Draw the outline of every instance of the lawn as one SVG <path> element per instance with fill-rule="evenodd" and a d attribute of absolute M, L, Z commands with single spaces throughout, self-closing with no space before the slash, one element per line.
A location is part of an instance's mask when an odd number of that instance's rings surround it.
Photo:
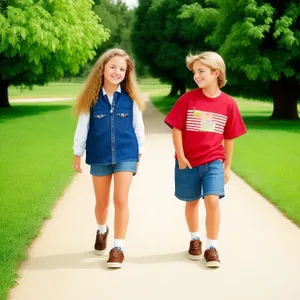
<path fill-rule="evenodd" d="M 237 97 L 237 102 L 243 116 L 247 129 L 247 134 L 239 138 L 235 141 L 235 145 L 232 169 L 254 188 L 280 209 L 286 216 L 300 226 L 300 203 L 299 199 L 300 183 L 299 177 L 300 163 L 300 121 L 272 121 L 268 119 L 272 111 L 272 104 L 263 102 L 251 101 Z M 152 103 L 161 111 L 166 115 L 177 99 L 174 97 L 165 97 L 161 93 L 151 96 Z"/>
<path fill-rule="evenodd" d="M 6 299 L 8 288 L 14 285 L 17 275 L 17 270 L 21 261 L 26 257 L 26 248 L 37 235 L 44 219 L 49 218 L 51 208 L 55 200 L 61 196 L 64 189 L 71 180 L 74 174 L 72 167 L 72 147 L 75 124 L 75 119 L 72 115 L 71 103 L 68 101 L 43 104 L 14 104 L 11 109 L 0 109 L 0 120 L 1 132 L 0 155 L 1 159 L 0 166 L 0 242 L 0 299 Z"/>
<path fill-rule="evenodd" d="M 22 89 L 19 87 L 15 87 L 13 86 L 9 87 L 9 99 L 36 98 L 75 98 L 80 92 L 83 86 L 83 82 L 53 82 L 43 86 L 35 86 L 31 89 L 26 88 Z M 139 80 L 139 87 L 142 92 L 147 92 L 159 89 L 167 93 L 170 89 L 170 85 L 166 84 L 161 84 L 158 79 L 147 78 Z"/>
<path fill-rule="evenodd" d="M 54 82 L 48 84 L 44 86 L 35 86 L 31 89 L 26 88 L 22 89 L 18 87 L 11 86 L 8 90 L 10 99 L 34 98 L 75 98 L 76 96 L 81 90 L 83 86 L 83 83 L 67 82 Z"/>

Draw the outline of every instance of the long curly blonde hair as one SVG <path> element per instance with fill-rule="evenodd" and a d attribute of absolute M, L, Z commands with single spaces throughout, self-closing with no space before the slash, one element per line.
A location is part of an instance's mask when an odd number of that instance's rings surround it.
<path fill-rule="evenodd" d="M 131 99 L 136 103 L 142 112 L 145 108 L 145 103 L 140 93 L 138 88 L 137 83 L 135 72 L 134 63 L 128 54 L 124 50 L 115 48 L 117 49 L 110 49 L 103 53 L 97 61 L 94 66 L 81 92 L 77 98 L 75 104 L 74 111 L 77 116 L 81 113 L 88 113 L 91 106 L 96 104 L 98 99 L 99 92 L 104 83 L 103 80 L 104 69 L 107 62 L 112 58 L 116 56 L 119 56 L 125 59 L 127 64 L 126 74 L 124 79 L 121 83 L 122 90 L 126 91 Z"/>

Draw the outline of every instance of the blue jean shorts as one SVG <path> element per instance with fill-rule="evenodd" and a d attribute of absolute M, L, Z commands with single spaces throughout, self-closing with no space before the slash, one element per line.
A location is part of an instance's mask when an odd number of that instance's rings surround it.
<path fill-rule="evenodd" d="M 132 172 L 134 177 L 135 174 L 136 176 L 137 162 L 135 161 L 129 161 L 125 162 L 121 162 L 114 164 L 104 165 L 96 164 L 92 164 L 90 170 L 90 174 L 96 176 L 105 176 L 118 172 Z"/>
<path fill-rule="evenodd" d="M 188 167 L 184 169 L 179 169 L 179 165 L 177 159 L 175 162 L 175 196 L 179 199 L 187 202 L 196 200 L 204 197 L 208 195 L 218 195 L 220 199 L 225 196 L 224 189 L 224 176 L 223 161 L 218 160 L 189 169 Z"/>

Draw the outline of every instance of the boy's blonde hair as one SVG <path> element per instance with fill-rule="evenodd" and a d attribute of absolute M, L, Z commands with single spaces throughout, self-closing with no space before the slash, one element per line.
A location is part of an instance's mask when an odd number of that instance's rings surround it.
<path fill-rule="evenodd" d="M 186 58 L 186 64 L 187 68 L 191 71 L 193 71 L 193 65 L 195 61 L 199 61 L 204 65 L 208 67 L 213 71 L 218 70 L 220 71 L 220 75 L 218 77 L 218 84 L 219 88 L 220 88 L 224 87 L 227 81 L 226 78 L 226 67 L 223 59 L 218 53 L 210 51 L 209 51 L 194 55 L 190 53 Z"/>
<path fill-rule="evenodd" d="M 136 103 L 142 112 L 145 108 L 145 104 L 141 95 L 138 88 L 137 83 L 133 61 L 130 57 L 124 50 L 120 49 L 109 49 L 101 55 L 95 64 L 80 94 L 77 98 L 74 110 L 77 116 L 81 113 L 88 113 L 91 106 L 96 104 L 98 99 L 99 92 L 104 83 L 103 80 L 104 69 L 107 62 L 112 58 L 116 56 L 121 57 L 125 59 L 127 64 L 126 73 L 124 80 L 120 83 L 122 90 L 126 91 L 131 99 Z"/>

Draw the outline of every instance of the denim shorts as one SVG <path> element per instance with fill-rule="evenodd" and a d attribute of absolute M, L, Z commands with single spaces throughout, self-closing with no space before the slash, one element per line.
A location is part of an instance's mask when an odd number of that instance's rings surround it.
<path fill-rule="evenodd" d="M 175 162 L 175 196 L 179 199 L 185 201 L 193 201 L 198 199 L 203 198 L 208 195 L 217 195 L 221 198 L 225 197 L 224 188 L 224 176 L 223 161 L 218 160 L 189 169 L 188 167 L 184 169 L 179 169 L 179 165 L 177 159 Z"/>
<path fill-rule="evenodd" d="M 96 164 L 92 164 L 90 170 L 90 174 L 96 176 L 105 176 L 118 172 L 132 172 L 134 177 L 134 175 L 136 175 L 137 162 L 135 161 L 128 161 L 124 162 L 120 162 L 115 164 L 105 165 Z"/>

